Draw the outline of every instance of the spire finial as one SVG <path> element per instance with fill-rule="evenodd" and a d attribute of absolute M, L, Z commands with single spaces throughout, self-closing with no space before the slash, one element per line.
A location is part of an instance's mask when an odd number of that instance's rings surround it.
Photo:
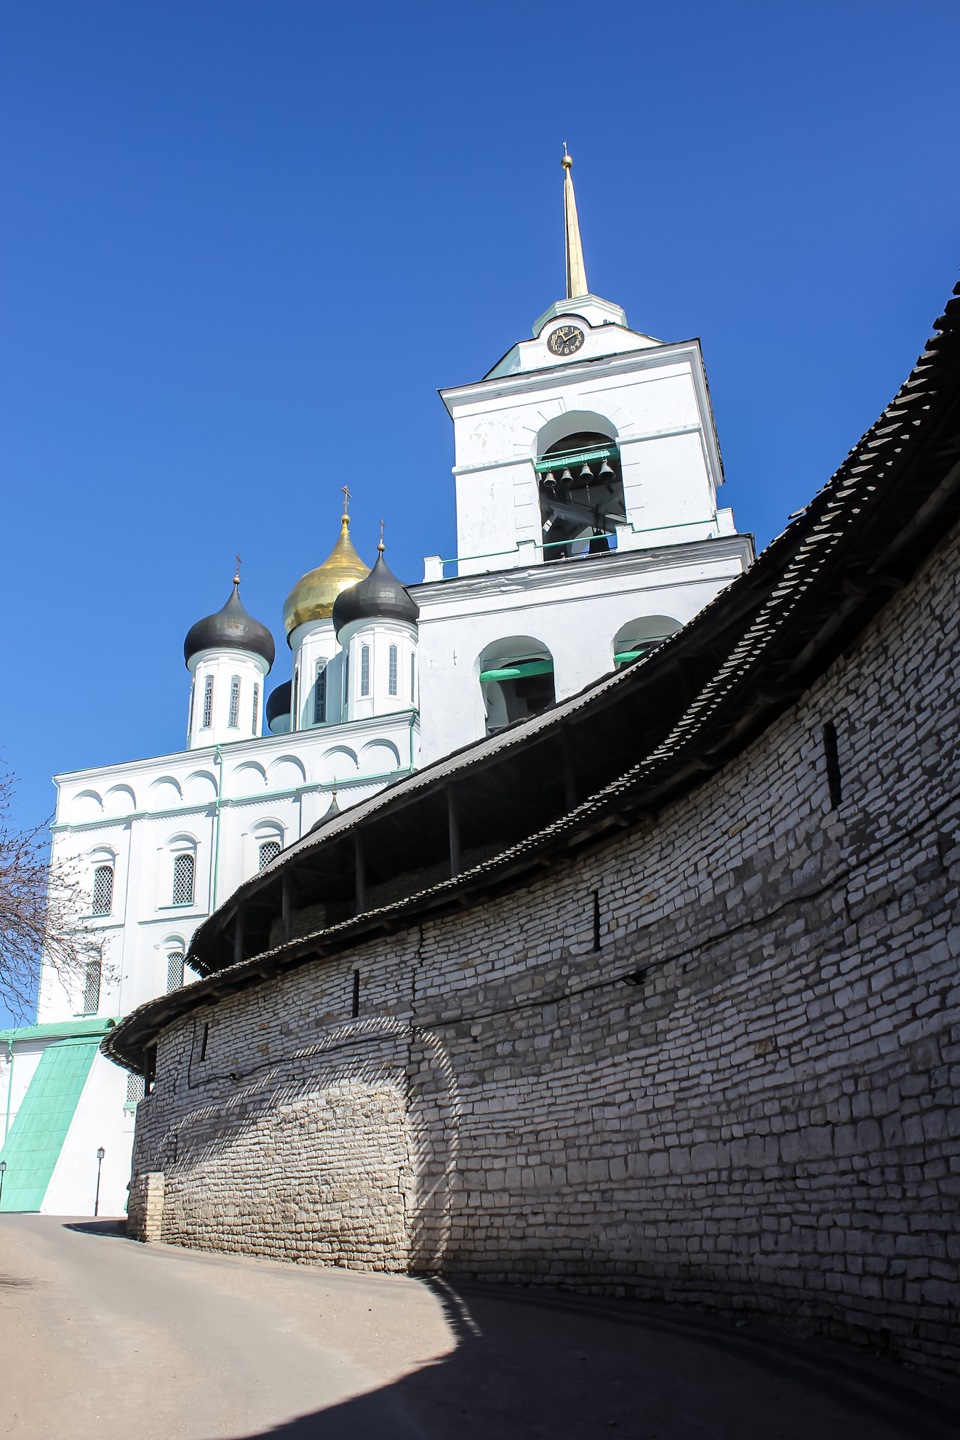
<path fill-rule="evenodd" d="M 564 170 L 564 207 L 567 299 L 584 296 L 589 293 L 583 257 L 575 195 L 572 178 L 572 159 L 567 150 L 567 144 L 563 142 L 564 152 L 561 163 Z"/>
<path fill-rule="evenodd" d="M 379 522 L 379 541 L 377 547 L 378 552 L 382 555 L 385 551 L 384 536 L 385 521 L 381 518 Z"/>
<path fill-rule="evenodd" d="M 239 553 L 236 556 L 236 568 L 233 580 L 234 586 L 239 587 L 240 581 L 241 557 Z"/>
<path fill-rule="evenodd" d="M 342 529 L 346 531 L 349 527 L 350 519 L 348 511 L 349 501 L 353 498 L 346 483 L 341 489 L 344 497 L 343 506 L 343 513 L 341 519 Z"/>

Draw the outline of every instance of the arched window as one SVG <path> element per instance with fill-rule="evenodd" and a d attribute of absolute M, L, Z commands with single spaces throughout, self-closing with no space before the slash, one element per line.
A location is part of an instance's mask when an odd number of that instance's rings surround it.
<path fill-rule="evenodd" d="M 253 688 L 252 711 L 252 731 L 255 736 L 260 734 L 260 719 L 259 715 L 260 699 L 260 687 L 259 683 L 255 683 Z"/>
<path fill-rule="evenodd" d="M 258 849 L 258 870 L 263 871 L 278 856 L 282 848 L 279 840 L 269 839 L 260 843 Z"/>
<path fill-rule="evenodd" d="M 172 903 L 176 905 L 189 905 L 194 903 L 195 875 L 195 858 L 193 853 L 189 851 L 182 851 L 174 856 L 173 872 Z"/>
<path fill-rule="evenodd" d="M 542 642 L 527 636 L 514 636 L 493 643 L 485 648 L 479 659 L 479 678 L 483 695 L 486 718 L 486 733 L 491 734 L 514 722 L 539 713 L 555 702 L 554 667 L 552 654 Z"/>
<path fill-rule="evenodd" d="M 212 676 L 207 676 L 205 681 L 203 709 L 202 728 L 211 728 L 213 721 L 213 708 L 214 680 Z"/>
<path fill-rule="evenodd" d="M 314 695 L 314 724 L 321 724 L 325 722 L 326 716 L 327 672 L 328 659 L 318 659 L 316 667 L 316 675 Z"/>
<path fill-rule="evenodd" d="M 183 987 L 185 954 L 182 948 L 182 942 L 178 942 L 179 948 L 169 948 L 166 953 L 167 965 L 166 993 L 170 993 Z"/>
<path fill-rule="evenodd" d="M 99 864 L 95 867 L 93 877 L 92 912 L 93 916 L 108 916 L 112 913 L 113 895 L 114 871 L 112 864 Z"/>
<path fill-rule="evenodd" d="M 565 559 L 577 554 L 603 554 L 616 547 L 615 525 L 627 523 L 619 449 L 614 439 L 596 431 L 576 431 L 550 444 L 536 462 L 540 495 L 543 541 L 543 557 L 545 561 Z"/>
<path fill-rule="evenodd" d="M 397 696 L 398 692 L 398 646 L 395 644 L 390 644 L 388 652 L 388 694 L 392 696 Z"/>
<path fill-rule="evenodd" d="M 642 658 L 663 641 L 682 627 L 672 616 L 654 615 L 635 619 L 620 627 L 614 639 L 614 668 L 620 669 Z"/>
<path fill-rule="evenodd" d="M 233 728 L 238 728 L 239 722 L 241 681 L 239 677 L 235 676 L 231 679 L 228 725 Z"/>
<path fill-rule="evenodd" d="M 370 647 L 366 644 L 362 644 L 360 648 L 360 696 L 367 697 L 370 693 Z"/>
<path fill-rule="evenodd" d="M 96 1014 L 99 1009 L 102 969 L 100 961 L 95 961 L 87 964 L 85 968 L 85 980 L 83 1002 L 83 1014 Z"/>

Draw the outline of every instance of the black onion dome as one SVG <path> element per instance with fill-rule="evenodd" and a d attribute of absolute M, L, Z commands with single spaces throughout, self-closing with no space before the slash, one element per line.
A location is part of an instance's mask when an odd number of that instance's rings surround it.
<path fill-rule="evenodd" d="M 292 680 L 287 680 L 274 689 L 267 698 L 265 710 L 265 718 L 270 729 L 274 721 L 283 716 L 289 717 L 292 698 Z"/>
<path fill-rule="evenodd" d="M 275 644 L 272 636 L 267 628 L 248 614 L 241 603 L 239 595 L 239 582 L 235 580 L 231 595 L 221 610 L 195 623 L 188 632 L 184 642 L 184 657 L 188 665 L 193 656 L 204 650 L 232 649 L 260 655 L 271 668 L 275 657 Z"/>
<path fill-rule="evenodd" d="M 405 588 L 385 564 L 382 547 L 375 565 L 367 577 L 343 591 L 336 599 L 332 613 L 333 625 L 338 636 L 345 626 L 354 621 L 369 619 L 391 619 L 416 625 L 419 617 L 419 608 Z"/>

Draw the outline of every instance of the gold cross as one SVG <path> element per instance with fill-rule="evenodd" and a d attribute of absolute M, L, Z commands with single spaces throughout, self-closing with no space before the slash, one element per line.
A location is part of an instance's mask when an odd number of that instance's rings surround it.
<path fill-rule="evenodd" d="M 348 502 L 353 498 L 347 485 L 345 485 L 341 487 L 344 497 L 344 515 L 348 515 Z"/>

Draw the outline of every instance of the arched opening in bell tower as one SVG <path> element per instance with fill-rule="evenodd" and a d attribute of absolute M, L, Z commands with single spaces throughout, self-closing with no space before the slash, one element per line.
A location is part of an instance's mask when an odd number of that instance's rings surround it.
<path fill-rule="evenodd" d="M 575 428 L 579 419 L 582 423 L 594 417 L 571 415 L 566 416 L 566 432 L 556 438 L 550 434 L 557 428 L 556 420 L 541 432 L 539 453 L 536 463 L 541 514 L 543 561 L 554 561 L 578 556 L 605 554 L 617 548 L 616 527 L 627 522 L 619 448 L 615 436 L 595 428 Z"/>

